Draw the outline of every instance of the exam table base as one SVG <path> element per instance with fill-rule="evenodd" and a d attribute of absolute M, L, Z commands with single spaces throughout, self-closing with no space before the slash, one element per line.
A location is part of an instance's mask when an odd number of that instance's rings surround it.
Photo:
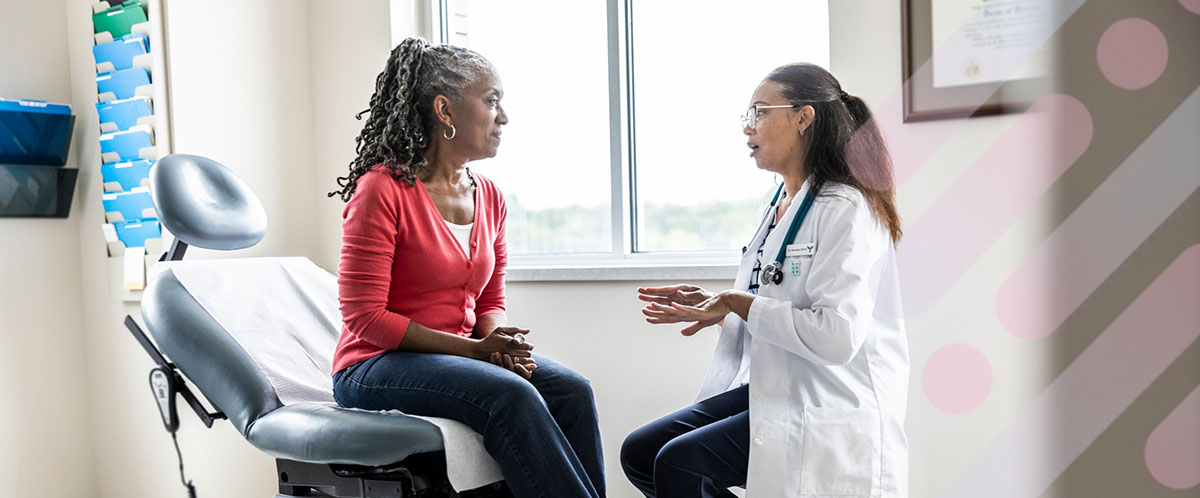
<path fill-rule="evenodd" d="M 276 459 L 279 493 L 274 498 L 311 497 L 364 498 L 512 498 L 506 486 L 499 483 L 460 493 L 454 492 L 445 478 L 445 457 L 441 452 L 414 455 L 399 464 L 383 467 L 369 467 L 305 463 L 283 459 Z"/>

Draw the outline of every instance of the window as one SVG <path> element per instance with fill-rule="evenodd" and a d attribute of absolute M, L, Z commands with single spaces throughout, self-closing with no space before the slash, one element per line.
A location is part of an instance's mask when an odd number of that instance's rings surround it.
<path fill-rule="evenodd" d="M 741 3 L 673 0 L 512 1 L 430 0 L 433 39 L 473 48 L 495 62 L 505 87 L 504 106 L 510 118 L 498 156 L 475 167 L 502 187 L 509 205 L 508 239 L 512 265 L 583 264 L 599 266 L 682 260 L 711 264 L 733 265 L 776 185 L 770 174 L 758 170 L 748 155 L 739 119 L 759 81 L 773 68 L 786 62 L 805 61 L 829 67 L 828 9 L 826 0 L 759 0 Z"/>
<path fill-rule="evenodd" d="M 707 250 L 714 251 L 741 249 L 775 188 L 768 174 L 757 170 L 749 154 L 738 115 L 749 105 L 753 91 L 768 72 L 786 62 L 807 61 L 828 67 L 828 23 L 824 2 L 780 0 L 729 3 L 649 0 L 632 2 L 634 118 L 635 172 L 633 183 L 637 217 L 635 247 L 638 252 Z"/>
<path fill-rule="evenodd" d="M 454 35 L 449 42 L 474 49 L 487 57 L 497 67 L 504 89 L 503 105 L 509 118 L 497 157 L 477 164 L 475 170 L 495 181 L 505 194 L 509 212 L 507 228 L 509 251 L 515 258 L 524 255 L 607 253 L 612 249 L 609 118 L 605 5 L 601 2 L 563 2 L 559 0 L 487 1 L 457 1 L 451 3 Z M 524 16 L 532 12 L 554 12 L 542 22 L 531 23 Z"/>

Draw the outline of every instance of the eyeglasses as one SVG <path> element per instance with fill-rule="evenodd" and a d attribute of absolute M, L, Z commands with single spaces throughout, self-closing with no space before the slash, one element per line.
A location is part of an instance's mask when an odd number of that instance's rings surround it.
<path fill-rule="evenodd" d="M 756 125 L 759 113 L 766 109 L 787 108 L 797 108 L 801 106 L 799 104 L 781 105 L 763 105 L 755 104 L 750 106 L 747 110 L 741 117 L 741 121 L 744 128 L 746 127 L 754 129 Z"/>

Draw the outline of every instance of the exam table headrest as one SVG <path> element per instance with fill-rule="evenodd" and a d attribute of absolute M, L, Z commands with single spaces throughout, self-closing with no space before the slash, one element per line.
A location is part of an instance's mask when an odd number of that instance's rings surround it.
<path fill-rule="evenodd" d="M 185 154 L 172 154 L 164 157 L 151 168 L 149 175 L 152 196 L 161 224 L 174 236 L 190 245 L 207 249 L 234 250 L 253 246 L 261 240 L 267 228 L 267 218 L 263 206 L 252 190 L 227 167 L 208 158 Z"/>

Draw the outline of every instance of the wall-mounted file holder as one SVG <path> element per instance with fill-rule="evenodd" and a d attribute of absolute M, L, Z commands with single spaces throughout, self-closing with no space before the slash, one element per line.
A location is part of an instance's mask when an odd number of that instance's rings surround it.
<path fill-rule="evenodd" d="M 71 106 L 64 104 L 56 104 L 32 100 L 12 100 L 0 99 L 0 163 L 47 165 L 60 166 L 66 163 L 68 156 L 75 117 L 71 112 Z"/>
<path fill-rule="evenodd" d="M 102 201 L 105 213 L 106 222 L 110 223 L 143 219 L 157 219 L 157 214 L 154 208 L 149 189 L 144 187 L 137 187 L 128 192 L 108 193 L 102 195 Z"/>
<path fill-rule="evenodd" d="M 140 160 L 115 163 L 105 163 L 101 165 L 101 170 L 104 192 L 108 193 L 119 192 L 128 192 L 140 187 L 149 187 L 148 174 L 150 169 L 154 162 L 150 160 Z"/>
<path fill-rule="evenodd" d="M 140 299 L 141 291 L 145 285 L 146 270 L 162 256 L 166 247 L 167 233 L 162 231 L 157 220 L 141 220 L 130 224 L 139 226 L 122 230 L 113 224 L 106 224 L 102 226 L 107 245 L 111 295 L 123 301 L 135 301 Z M 148 236 L 140 240 L 141 245 L 126 245 L 121 234 L 124 230 L 124 237 L 131 237 L 130 231 L 138 232 L 136 237 Z M 158 237 L 150 237 L 157 229 Z M 136 244 L 138 239 L 129 239 Z"/>
<path fill-rule="evenodd" d="M 157 160 L 157 149 L 154 145 L 154 137 L 153 130 L 147 125 L 138 125 L 126 131 L 108 133 L 100 135 L 99 140 L 103 162 L 116 162 L 146 159 Z"/>
<path fill-rule="evenodd" d="M 146 97 L 136 96 L 129 99 L 99 102 L 96 105 L 100 123 L 100 132 L 105 133 L 128 130 L 137 125 L 147 125 L 153 128 L 156 123 L 151 100 Z"/>
<path fill-rule="evenodd" d="M 103 12 L 111 8 L 120 7 L 126 0 L 102 0 L 92 5 L 93 13 Z"/>
<path fill-rule="evenodd" d="M 53 166 L 21 165 L 0 165 L 0 217 L 35 217 L 68 218 L 79 169 Z"/>
<path fill-rule="evenodd" d="M 109 73 L 102 73 L 97 75 L 98 101 L 111 101 L 127 99 L 137 96 L 154 97 L 154 90 L 148 70 L 144 68 L 133 68 Z"/>
<path fill-rule="evenodd" d="M 171 143 L 166 95 L 165 60 L 159 43 L 163 38 L 161 5 L 167 0 L 103 0 L 92 5 L 95 44 L 93 53 L 97 76 L 97 111 L 102 159 L 101 176 L 104 192 L 101 196 L 107 224 L 103 225 L 106 237 L 112 298 L 127 301 L 140 300 L 148 269 L 163 254 L 170 241 L 169 235 L 158 222 L 148 189 L 148 171 L 158 156 L 159 149 L 170 151 Z"/>
<path fill-rule="evenodd" d="M 145 9 L 138 0 L 130 0 L 116 7 L 112 7 L 96 13 L 97 9 L 108 4 L 104 2 L 93 4 L 93 22 L 97 44 L 114 40 L 135 31 L 148 31 L 148 20 Z"/>
<path fill-rule="evenodd" d="M 133 33 L 108 42 L 93 46 L 93 52 L 97 73 L 112 72 L 129 69 L 137 67 L 149 69 L 153 63 L 149 53 L 148 35 L 141 33 Z"/>

